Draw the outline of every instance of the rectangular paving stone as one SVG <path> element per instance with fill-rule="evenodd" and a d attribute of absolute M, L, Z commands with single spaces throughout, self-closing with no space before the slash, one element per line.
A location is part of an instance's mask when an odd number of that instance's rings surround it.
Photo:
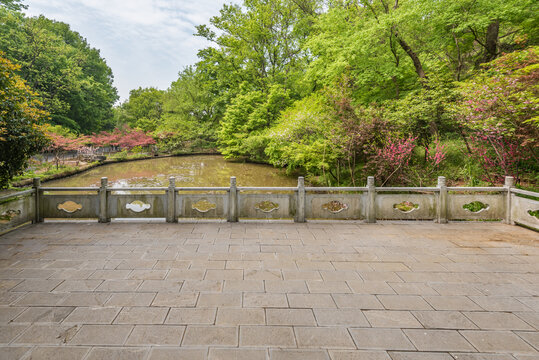
<path fill-rule="evenodd" d="M 471 320 L 478 328 L 486 330 L 533 330 L 533 328 L 525 322 L 516 316 L 510 313 L 500 312 L 464 312 L 463 314 Z"/>
<path fill-rule="evenodd" d="M 473 346 L 455 330 L 444 330 L 422 329 L 405 329 L 404 332 L 412 342 L 417 349 L 421 351 L 473 351 L 475 350 Z"/>
<path fill-rule="evenodd" d="M 433 352 L 399 352 L 391 351 L 390 354 L 392 360 L 455 360 L 449 353 Z M 460 358 L 457 359 L 461 360 Z"/>
<path fill-rule="evenodd" d="M 166 278 L 168 280 L 174 279 L 181 280 L 201 280 L 204 278 L 205 274 L 205 270 L 203 269 L 171 269 L 168 274 Z"/>
<path fill-rule="evenodd" d="M 208 356 L 208 360 L 227 360 L 231 359 L 238 360 L 267 360 L 267 351 L 260 349 L 248 349 L 214 348 L 210 348 Z"/>
<path fill-rule="evenodd" d="M 166 317 L 169 311 L 169 308 L 153 307 L 124 307 L 118 315 L 114 321 L 115 324 L 163 324 Z"/>
<path fill-rule="evenodd" d="M 294 333 L 292 327 L 278 326 L 240 326 L 240 341 L 239 343 L 241 347 L 296 347 L 296 343 Z"/>
<path fill-rule="evenodd" d="M 318 348 L 347 349 L 356 349 L 355 345 L 347 329 L 342 327 L 295 327 L 294 329 L 296 336 L 298 347 Z"/>
<path fill-rule="evenodd" d="M 105 306 L 112 306 L 121 307 L 126 306 L 130 307 L 135 306 L 149 306 L 156 297 L 156 293 L 112 293 L 110 297 L 105 304 Z"/>
<path fill-rule="evenodd" d="M 114 307 L 76 307 L 63 322 L 63 324 L 73 323 L 80 324 L 111 324 L 122 308 Z"/>
<path fill-rule="evenodd" d="M 207 360 L 206 355 L 208 351 L 207 349 L 191 349 L 175 347 L 176 348 L 157 347 L 151 348 L 151 351 L 148 360 Z"/>
<path fill-rule="evenodd" d="M 370 327 L 369 323 L 361 310 L 353 309 L 313 309 L 316 320 L 319 326 L 339 326 L 362 327 Z"/>
<path fill-rule="evenodd" d="M 134 327 L 130 325 L 83 325 L 73 338 L 67 343 L 75 345 L 123 345 Z"/>
<path fill-rule="evenodd" d="M 238 327 L 222 326 L 188 326 L 185 333 L 181 346 L 238 346 Z"/>
<path fill-rule="evenodd" d="M 306 282 L 310 293 L 351 293 L 350 289 L 345 281 L 325 281 L 309 280 Z"/>
<path fill-rule="evenodd" d="M 509 331 L 480 331 L 467 330 L 459 332 L 477 349 L 482 352 L 509 353 L 532 353 L 536 352 L 532 347 L 515 334 Z"/>
<path fill-rule="evenodd" d="M 195 307 L 199 294 L 194 292 L 187 292 L 185 293 L 176 294 L 174 293 L 158 293 L 154 296 L 150 302 L 152 306 L 163 307 L 161 306 L 170 307 Z"/>
<path fill-rule="evenodd" d="M 334 301 L 330 294 L 287 294 L 288 301 L 290 308 L 335 308 L 336 306 Z"/>
<path fill-rule="evenodd" d="M 309 293 L 308 289 L 304 280 L 265 280 L 265 288 L 266 292 L 271 293 Z"/>
<path fill-rule="evenodd" d="M 26 329 L 28 328 L 28 325 L 20 325 L 11 324 L 7 325 L 0 325 L 0 344 L 7 344 L 9 343 L 18 336 Z"/>
<path fill-rule="evenodd" d="M 388 352 L 382 351 L 355 350 L 354 350 L 329 350 L 329 355 L 330 353 L 331 360 L 392 360 L 387 353 Z"/>
<path fill-rule="evenodd" d="M 68 342 L 77 332 L 80 329 L 76 326 L 53 324 L 34 324 L 27 329 L 23 334 L 14 340 L 14 343 L 19 344 L 38 344 L 57 345 Z"/>
<path fill-rule="evenodd" d="M 25 310 L 28 308 L 24 307 L 2 307 L 4 306 L 0 307 L 0 323 L 7 323 L 14 319 Z"/>
<path fill-rule="evenodd" d="M 187 292 L 187 293 L 198 292 L 221 292 L 223 287 L 223 280 L 186 280 L 183 284 L 181 291 L 182 293 Z"/>
<path fill-rule="evenodd" d="M 127 292 L 134 291 L 142 284 L 143 280 L 105 280 L 94 290 L 101 292 Z"/>
<path fill-rule="evenodd" d="M 199 307 L 211 308 L 214 307 L 242 307 L 242 295 L 239 293 L 200 293 L 196 306 Z"/>
<path fill-rule="evenodd" d="M 83 359 L 90 349 L 89 347 L 74 347 L 55 346 L 51 347 L 37 347 L 32 350 L 30 357 L 30 359 L 43 359 L 66 360 L 72 360 Z"/>
<path fill-rule="evenodd" d="M 25 280 L 13 288 L 12 287 L 11 291 L 16 292 L 47 292 L 51 291 L 55 288 L 62 283 L 62 280 L 57 280 L 35 279 L 25 279 Z"/>
<path fill-rule="evenodd" d="M 353 293 L 360 294 L 368 294 L 372 295 L 385 294 L 396 294 L 392 287 L 389 286 L 386 282 L 382 281 L 360 281 L 350 280 L 346 282 L 351 289 Z"/>
<path fill-rule="evenodd" d="M 266 308 L 272 307 L 279 308 L 288 307 L 288 302 L 287 298 L 285 294 L 273 293 L 249 293 L 245 292 L 247 293 L 243 293 L 243 307 L 247 307 Z"/>
<path fill-rule="evenodd" d="M 426 328 L 449 329 L 477 329 L 476 325 L 461 313 L 457 311 L 414 311 L 412 312 L 419 322 Z"/>
<path fill-rule="evenodd" d="M 213 308 L 171 308 L 166 319 L 165 324 L 182 324 L 189 325 L 196 324 L 200 325 L 205 324 L 214 324 L 215 320 L 216 314 L 217 309 Z"/>
<path fill-rule="evenodd" d="M 0 294 L 0 304 L 5 305 L 12 303 L 19 306 L 54 306 L 58 304 L 64 300 L 68 295 L 63 293 L 51 293 L 31 292 L 23 295 L 15 293 L 8 293 Z"/>
<path fill-rule="evenodd" d="M 377 298 L 383 305 L 386 309 L 391 310 L 432 310 L 432 308 L 421 296 L 411 295 L 378 295 Z"/>
<path fill-rule="evenodd" d="M 323 350 L 311 350 L 277 349 L 270 349 L 270 360 L 330 360 L 327 351 Z"/>
<path fill-rule="evenodd" d="M 219 308 L 217 312 L 216 324 L 219 325 L 261 325 L 265 324 L 265 316 L 264 309 L 232 308 Z"/>
<path fill-rule="evenodd" d="M 224 285 L 223 292 L 243 292 L 241 291 L 250 292 L 264 292 L 264 280 L 225 280 Z"/>
<path fill-rule="evenodd" d="M 300 326 L 316 326 L 316 321 L 312 309 L 266 309 L 266 320 L 268 325 L 277 325 Z"/>
<path fill-rule="evenodd" d="M 446 310 L 469 311 L 473 311 L 482 310 L 482 308 L 468 298 L 464 296 L 423 296 L 423 299 L 427 301 L 435 310 Z"/>
<path fill-rule="evenodd" d="M 136 325 L 127 340 L 126 345 L 135 345 L 139 346 L 150 345 L 166 345 L 170 346 L 175 345 L 179 346 L 180 345 L 185 328 L 185 326 L 165 325 Z"/>
<path fill-rule="evenodd" d="M 107 360 L 112 359 L 139 360 L 143 360 L 147 357 L 149 350 L 148 348 L 142 348 L 128 347 L 124 348 L 120 347 L 93 347 L 85 360 Z"/>
<path fill-rule="evenodd" d="M 178 293 L 182 289 L 183 281 L 179 280 L 144 280 L 140 286 L 135 290 L 138 292 L 165 292 Z"/>
<path fill-rule="evenodd" d="M 368 310 L 363 312 L 367 319 L 369 324 L 373 327 L 390 328 L 422 328 L 422 326 L 418 320 L 413 316 L 411 312 L 407 311 L 397 311 L 375 310 Z"/>
<path fill-rule="evenodd" d="M 487 311 L 505 311 L 509 312 L 524 311 L 532 311 L 532 309 L 528 307 L 516 299 L 511 297 L 484 296 L 470 296 L 470 299 L 479 305 L 483 309 Z"/>
<path fill-rule="evenodd" d="M 362 328 L 349 328 L 350 333 L 353 338 L 358 349 L 369 349 L 392 350 L 417 350 L 400 329 Z"/>
<path fill-rule="evenodd" d="M 16 318 L 14 322 L 42 323 L 60 323 L 76 308 L 72 307 L 30 307 Z"/>
<path fill-rule="evenodd" d="M 203 279 L 210 280 L 243 280 L 243 270 L 241 269 L 227 269 L 215 270 L 209 269 L 206 271 L 205 278 Z"/>
<path fill-rule="evenodd" d="M 333 294 L 332 296 L 336 303 L 337 307 L 341 308 L 364 309 L 382 309 L 384 308 L 376 296 L 372 295 L 356 294 Z"/>
<path fill-rule="evenodd" d="M 104 280 L 65 280 L 53 290 L 57 292 L 86 291 L 94 291 Z"/>
<path fill-rule="evenodd" d="M 104 293 L 96 292 L 92 292 L 90 293 L 69 293 L 63 300 L 58 303 L 61 306 L 103 306 L 111 296 L 111 293 L 102 292 Z"/>

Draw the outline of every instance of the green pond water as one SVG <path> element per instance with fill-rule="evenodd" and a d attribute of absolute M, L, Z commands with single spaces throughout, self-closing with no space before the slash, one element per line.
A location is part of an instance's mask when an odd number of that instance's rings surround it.
<path fill-rule="evenodd" d="M 80 187 L 99 186 L 101 177 L 107 177 L 111 187 L 157 187 L 168 186 L 168 180 L 170 176 L 176 177 L 176 187 L 218 187 L 229 186 L 231 176 L 237 177 L 237 186 L 261 186 L 270 187 L 297 186 L 297 179 L 285 175 L 283 171 L 267 165 L 229 162 L 218 155 L 195 155 L 191 156 L 170 157 L 109 164 L 91 169 L 85 172 L 65 178 L 46 182 L 42 186 L 47 187 Z"/>

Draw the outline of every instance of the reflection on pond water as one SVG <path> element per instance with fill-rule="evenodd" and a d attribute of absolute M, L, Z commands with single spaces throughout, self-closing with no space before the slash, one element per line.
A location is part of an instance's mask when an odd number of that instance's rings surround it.
<path fill-rule="evenodd" d="M 108 177 L 110 187 L 163 187 L 168 186 L 168 179 L 171 175 L 176 178 L 176 187 L 218 187 L 229 186 L 231 176 L 236 176 L 238 186 L 261 186 L 270 187 L 297 186 L 297 179 L 285 175 L 284 172 L 267 165 L 244 163 L 227 162 L 219 155 L 197 155 L 191 156 L 169 157 L 111 164 L 101 166 L 73 176 L 44 183 L 44 187 L 87 187 L 92 186 L 99 187 L 101 177 Z"/>

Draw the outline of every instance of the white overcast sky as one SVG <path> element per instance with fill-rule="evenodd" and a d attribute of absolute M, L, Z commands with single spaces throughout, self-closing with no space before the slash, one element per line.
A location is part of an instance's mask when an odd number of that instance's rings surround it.
<path fill-rule="evenodd" d="M 28 7 L 25 13 L 30 16 L 44 15 L 49 18 L 70 24 L 72 30 L 79 32 L 89 42 L 90 46 L 99 49 L 102 56 L 113 71 L 114 82 L 122 101 L 128 98 L 130 89 L 153 86 L 165 90 L 177 77 L 178 72 L 188 65 L 194 64 L 197 60 L 197 50 L 210 45 L 203 38 L 193 36 L 196 25 L 207 24 L 212 16 L 218 15 L 223 4 L 240 1 L 222 0 L 23 0 Z"/>

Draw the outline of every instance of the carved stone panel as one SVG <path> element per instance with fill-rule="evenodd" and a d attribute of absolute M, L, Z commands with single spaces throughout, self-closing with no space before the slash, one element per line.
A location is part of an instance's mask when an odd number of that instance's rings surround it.
<path fill-rule="evenodd" d="M 139 213 L 150 209 L 151 207 L 151 205 L 138 200 L 133 201 L 133 202 L 126 204 L 126 209 Z"/>
<path fill-rule="evenodd" d="M 60 210 L 61 210 L 67 213 L 73 213 L 82 209 L 82 205 L 73 201 L 72 201 L 69 200 L 62 203 L 60 203 L 57 205 L 57 209 Z"/>

